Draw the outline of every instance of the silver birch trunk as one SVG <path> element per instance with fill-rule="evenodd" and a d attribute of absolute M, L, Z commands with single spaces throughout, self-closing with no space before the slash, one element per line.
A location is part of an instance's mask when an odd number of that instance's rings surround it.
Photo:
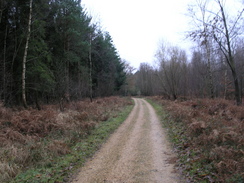
<path fill-rule="evenodd" d="M 32 14 L 32 6 L 33 0 L 30 0 L 29 10 L 30 8 L 28 23 L 28 29 L 27 33 L 26 42 L 24 53 L 23 61 L 22 66 L 23 67 L 22 70 L 22 99 L 23 105 L 26 109 L 27 108 L 26 95 L 26 63 L 28 50 L 29 42 L 31 31 Z"/>

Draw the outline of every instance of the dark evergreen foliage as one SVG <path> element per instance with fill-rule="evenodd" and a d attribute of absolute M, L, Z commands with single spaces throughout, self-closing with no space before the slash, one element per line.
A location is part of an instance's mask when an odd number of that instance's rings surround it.
<path fill-rule="evenodd" d="M 91 23 L 91 18 L 81 6 L 79 0 L 35 0 L 33 3 L 33 12 L 31 28 L 31 34 L 27 58 L 26 89 L 27 103 L 39 105 L 39 100 L 43 103 L 57 101 L 65 96 L 71 99 L 78 99 L 89 96 L 89 88 L 92 84 L 93 96 L 107 96 L 115 94 L 123 84 L 125 80 L 124 66 L 113 44 L 111 36 L 106 32 L 101 31 L 96 25 Z M 7 105 L 12 105 L 21 104 L 21 81 L 22 63 L 27 32 L 29 9 L 29 0 L 3 0 L 0 4 L 0 99 Z M 91 64 L 89 58 L 89 54 L 91 54 Z M 90 76 L 90 66 L 92 71 Z M 92 76 L 92 80 L 88 79 Z"/>

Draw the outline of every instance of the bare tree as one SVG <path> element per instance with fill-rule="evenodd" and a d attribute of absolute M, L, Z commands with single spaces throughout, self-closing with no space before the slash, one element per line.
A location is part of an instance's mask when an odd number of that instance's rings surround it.
<path fill-rule="evenodd" d="M 154 89 L 155 81 L 153 77 L 154 73 L 154 69 L 147 63 L 141 63 L 140 66 L 139 71 L 137 73 L 137 86 L 139 89 L 141 94 L 144 95 L 148 96 L 150 95 L 154 95 Z"/>
<path fill-rule="evenodd" d="M 239 87 L 239 83 L 237 74 L 236 69 L 234 57 L 234 45 L 236 40 L 240 34 L 240 23 L 243 13 L 244 9 L 242 8 L 239 12 L 235 19 L 230 19 L 225 8 L 225 4 L 224 0 L 214 0 L 215 4 L 211 3 L 211 7 L 217 7 L 213 10 L 209 9 L 206 5 L 206 3 L 199 4 L 202 11 L 207 12 L 209 16 L 208 20 L 202 19 L 203 20 L 195 19 L 203 24 L 203 30 L 199 30 L 199 29 L 195 31 L 193 37 L 198 39 L 204 37 L 204 43 L 206 46 L 206 38 L 210 38 L 215 41 L 218 49 L 220 49 L 224 56 L 227 64 L 231 71 L 235 89 L 235 97 L 237 105 L 241 105 L 242 101 L 241 100 L 241 93 Z M 207 2 L 207 0 L 204 1 Z"/>
<path fill-rule="evenodd" d="M 238 21 L 240 20 L 244 10 L 243 8 L 240 13 L 236 19 L 234 20 L 234 24 L 230 26 L 227 24 L 227 20 L 226 13 L 224 9 L 224 5 L 223 1 L 217 0 L 216 0 L 220 8 L 220 15 L 218 14 L 215 15 L 216 24 L 212 25 L 212 32 L 214 39 L 217 43 L 218 44 L 220 49 L 224 55 L 226 59 L 226 61 L 230 68 L 234 82 L 235 90 L 235 96 L 237 105 L 241 105 L 242 101 L 241 100 L 241 93 L 239 87 L 239 83 L 235 65 L 234 54 L 233 56 L 234 51 L 232 42 L 238 35 L 238 29 L 237 24 L 238 26 Z"/>
<path fill-rule="evenodd" d="M 168 96 L 171 96 L 174 100 L 178 97 L 180 90 L 180 85 L 182 82 L 183 75 L 182 77 L 183 66 L 186 61 L 186 55 L 185 51 L 175 46 L 171 46 L 164 42 L 162 42 L 162 43 L 158 50 L 156 54 L 157 59 L 159 64 L 159 68 L 158 77 L 161 82 L 161 86 L 164 94 Z"/>

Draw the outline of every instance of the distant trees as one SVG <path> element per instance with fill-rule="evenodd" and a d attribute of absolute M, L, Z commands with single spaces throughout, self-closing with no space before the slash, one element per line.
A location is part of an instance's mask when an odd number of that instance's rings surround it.
<path fill-rule="evenodd" d="M 153 67 L 146 63 L 142 63 L 137 73 L 135 73 L 137 90 L 143 95 L 161 95 L 166 98 L 170 98 L 174 100 L 181 96 L 185 96 L 189 93 L 188 89 L 189 85 L 189 75 L 188 71 L 189 67 L 187 60 L 186 52 L 178 47 L 170 45 L 170 43 L 165 42 L 161 42 L 161 43 L 157 51 L 155 56 L 156 60 L 156 65 Z"/>
<path fill-rule="evenodd" d="M 45 103 L 59 100 L 65 96 L 71 99 L 79 99 L 83 97 L 105 96 L 114 94 L 119 91 L 125 80 L 124 64 L 121 60 L 113 44 L 112 39 L 108 33 L 103 31 L 95 24 L 91 24 L 91 17 L 89 17 L 80 5 L 80 0 L 36 0 L 38 1 L 26 0 L 21 1 L 13 0 L 1 1 L 0 6 L 0 99 L 7 105 L 23 104 L 35 104 L 40 109 L 39 102 Z M 23 98 L 27 98 L 25 103 Z M 90 88 L 94 91 L 92 94 Z"/>
<path fill-rule="evenodd" d="M 156 53 L 156 63 L 153 67 L 149 65 L 142 65 L 136 74 L 137 78 L 137 85 L 142 94 L 147 95 L 161 95 L 175 100 L 180 97 L 207 97 L 212 98 L 217 97 L 221 97 L 229 99 L 235 99 L 238 106 L 242 103 L 242 99 L 244 87 L 243 74 L 244 76 L 244 66 L 243 35 L 244 31 L 243 26 L 243 4 L 239 4 L 240 10 L 228 12 L 229 5 L 224 5 L 228 1 L 216 0 L 212 1 L 204 0 L 196 0 L 196 3 L 189 6 L 189 13 L 193 27 L 191 31 L 189 31 L 187 36 L 197 44 L 192 50 L 190 59 L 184 50 L 167 42 L 162 42 Z"/>
<path fill-rule="evenodd" d="M 149 64 L 145 63 L 141 63 L 140 66 L 139 71 L 137 75 L 137 87 L 140 88 L 140 94 L 145 95 L 153 95 L 154 93 L 154 87 L 156 83 L 155 84 L 154 76 L 155 74 L 153 69 Z"/>
<path fill-rule="evenodd" d="M 160 95 L 166 98 L 174 100 L 179 98 L 192 97 L 211 97 L 212 93 L 209 87 L 209 62 L 206 53 L 205 47 L 200 46 L 200 47 L 194 49 L 191 58 L 188 58 L 186 52 L 182 49 L 176 46 L 172 46 L 170 43 L 162 42 L 156 53 L 156 63 L 153 67 L 146 63 L 142 63 L 138 71 L 133 75 L 136 79 L 136 89 L 143 95 Z M 211 67 L 213 87 L 213 97 L 221 97 L 229 99 L 235 98 L 235 89 L 233 83 L 231 70 L 227 67 L 225 58 L 220 50 L 215 50 L 211 57 Z M 240 74 L 240 84 L 241 92 L 243 89 L 243 79 L 242 81 L 244 70 L 244 53 L 242 45 L 240 41 L 239 46 L 236 47 L 234 57 L 236 61 L 237 69 L 237 73 Z"/>
<path fill-rule="evenodd" d="M 123 94 L 127 96 L 128 95 L 135 95 L 139 94 L 137 93 L 138 91 L 136 85 L 136 75 L 133 73 L 137 70 L 135 68 L 131 66 L 129 62 L 125 60 L 123 60 L 124 66 L 125 67 L 126 79 L 122 89 Z"/>
<path fill-rule="evenodd" d="M 159 65 L 157 75 L 160 81 L 160 85 L 162 88 L 163 93 L 174 99 L 174 100 L 177 99 L 178 94 L 182 92 L 181 90 L 180 92 L 180 87 L 184 82 L 185 84 L 184 78 L 185 80 L 184 70 L 187 60 L 186 54 L 185 51 L 175 46 L 171 46 L 168 44 L 164 42 L 162 42 L 156 54 L 156 58 Z"/>

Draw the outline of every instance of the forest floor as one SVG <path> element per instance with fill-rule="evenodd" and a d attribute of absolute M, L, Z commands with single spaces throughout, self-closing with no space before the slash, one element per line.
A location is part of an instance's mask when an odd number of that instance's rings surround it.
<path fill-rule="evenodd" d="M 81 169 L 79 174 L 73 180 L 74 183 L 80 182 L 92 183 L 97 182 L 116 183 L 120 183 L 124 182 L 128 183 L 132 182 L 135 183 L 152 182 L 150 183 L 162 182 L 173 183 L 180 182 L 179 175 L 176 171 L 174 165 L 177 159 L 172 150 L 166 138 L 166 135 L 154 110 L 150 104 L 143 99 L 134 99 L 135 105 L 132 111 L 126 120 L 108 140 L 101 148 Z"/>

